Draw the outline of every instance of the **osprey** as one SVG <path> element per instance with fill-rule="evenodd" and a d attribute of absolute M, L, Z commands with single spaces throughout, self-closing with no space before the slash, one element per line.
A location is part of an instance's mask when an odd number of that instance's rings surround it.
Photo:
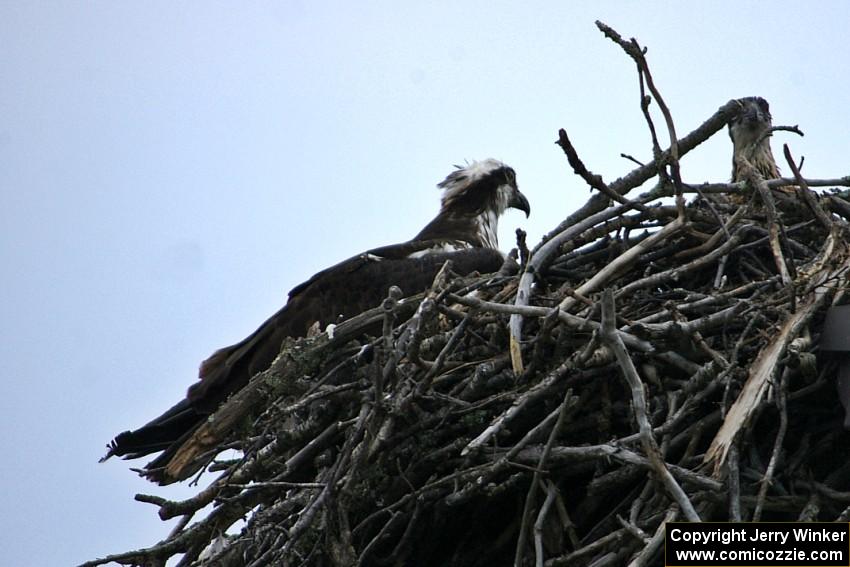
<path fill-rule="evenodd" d="M 168 478 L 163 471 L 183 443 L 224 400 L 247 384 L 253 375 L 268 368 L 277 355 L 285 337 L 304 337 L 312 327 L 322 328 L 377 306 L 386 296 L 389 286 L 398 285 L 407 295 L 426 290 L 446 260 L 451 259 L 455 270 L 463 275 L 473 272 L 488 273 L 497 271 L 505 260 L 498 248 L 497 231 L 499 217 L 510 207 L 530 213 L 529 201 L 518 189 L 514 170 L 500 161 L 489 159 L 457 167 L 437 186 L 443 190 L 440 212 L 415 237 L 405 242 L 372 249 L 323 270 L 290 291 L 287 303 L 244 340 L 218 350 L 200 364 L 199 381 L 190 387 L 185 398 L 160 416 L 138 429 L 121 433 L 110 444 L 104 460 L 113 455 L 131 459 L 160 451 L 164 452 L 148 464 L 142 474 L 151 480 L 166 484 L 180 479 Z"/>
<path fill-rule="evenodd" d="M 740 112 L 730 121 L 728 126 L 730 136 L 733 142 L 733 162 L 732 181 L 738 181 L 742 179 L 739 169 L 742 158 L 748 160 L 764 179 L 768 180 L 780 177 L 779 172 L 771 148 L 769 139 L 772 126 L 772 118 L 767 101 L 760 97 L 747 97 L 737 100 L 741 107 Z"/>

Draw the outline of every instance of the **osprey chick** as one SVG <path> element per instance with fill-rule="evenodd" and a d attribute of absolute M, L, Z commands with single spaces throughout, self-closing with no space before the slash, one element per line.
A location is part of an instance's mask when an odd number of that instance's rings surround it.
<path fill-rule="evenodd" d="M 111 443 L 106 458 L 117 455 L 132 459 L 163 450 L 141 473 L 150 480 L 164 484 L 187 478 L 206 463 L 172 464 L 172 460 L 198 427 L 231 395 L 244 387 L 255 374 L 268 368 L 279 352 L 285 337 L 304 337 L 315 324 L 322 328 L 377 306 L 386 296 L 389 286 L 398 285 L 408 296 L 427 289 L 446 260 L 452 260 L 455 271 L 462 274 L 496 272 L 505 258 L 498 248 L 497 236 L 498 218 L 510 207 L 530 213 L 529 201 L 518 189 L 514 170 L 500 161 L 488 159 L 473 162 L 452 172 L 437 186 L 443 190 L 441 208 L 437 216 L 409 241 L 372 249 L 325 269 L 291 290 L 286 305 L 241 342 L 218 350 L 201 364 L 198 382 L 189 388 L 186 398 L 157 418 L 137 430 L 120 433 Z"/>
<path fill-rule="evenodd" d="M 741 105 L 740 112 L 729 123 L 728 127 L 730 136 L 733 142 L 733 161 L 732 180 L 736 182 L 742 179 L 739 169 L 742 159 L 748 160 L 766 180 L 777 178 L 780 176 L 770 145 L 770 131 L 772 127 L 772 118 L 767 101 L 760 97 L 745 97 L 737 101 Z"/>

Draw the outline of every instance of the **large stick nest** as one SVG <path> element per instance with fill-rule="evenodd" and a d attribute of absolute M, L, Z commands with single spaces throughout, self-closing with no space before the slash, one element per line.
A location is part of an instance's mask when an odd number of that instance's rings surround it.
<path fill-rule="evenodd" d="M 850 185 L 850 180 L 763 179 L 753 170 L 742 182 L 692 186 L 680 181 L 679 159 L 725 126 L 739 106 L 731 100 L 694 132 L 677 141 L 671 120 L 665 120 L 672 144 L 665 151 L 655 142 L 653 162 L 610 184 L 586 170 L 563 130 L 558 140 L 575 172 L 596 190 L 590 200 L 530 252 L 522 250 L 520 275 L 455 278 L 447 264 L 427 294 L 402 300 L 393 289 L 384 304 L 317 337 L 286 342 L 276 362 L 212 416 L 199 443 L 213 456 L 238 455 L 234 460 L 215 460 L 208 469 L 219 475 L 191 499 L 179 503 L 141 494 L 136 499 L 156 504 L 163 519 L 184 517 L 175 532 L 155 546 L 90 562 L 157 565 L 182 554 L 178 565 L 591 565 L 658 564 L 665 520 L 848 520 L 850 516 L 850 439 L 843 429 L 844 412 L 835 393 L 836 364 L 817 350 L 826 310 L 842 300 L 847 281 L 850 206 L 840 192 L 815 195 L 809 185 Z M 646 121 L 657 139 L 648 107 L 650 96 L 669 119 L 639 46 L 598 25 L 638 63 Z M 650 191 L 630 199 L 624 195 L 653 177 L 658 181 Z M 364 339 L 362 331 L 383 322 L 383 334 Z"/>

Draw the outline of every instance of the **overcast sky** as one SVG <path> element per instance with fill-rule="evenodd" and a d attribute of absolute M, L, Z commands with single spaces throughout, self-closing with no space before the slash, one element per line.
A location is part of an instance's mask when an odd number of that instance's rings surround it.
<path fill-rule="evenodd" d="M 646 45 L 653 74 L 672 111 L 680 136 L 693 129 L 731 98 L 758 94 L 769 100 L 776 124 L 799 125 L 807 136 L 777 135 L 773 146 L 789 141 L 811 178 L 850 175 L 850 49 L 846 40 L 850 3 L 842 2 L 582 3 L 381 3 L 44 2 L 1 0 L 0 5 L 0 372 L 4 392 L 0 398 L 0 543 L 4 566 L 66 565 L 155 543 L 174 526 L 158 520 L 155 507 L 132 501 L 138 491 L 180 499 L 192 493 L 185 487 L 155 488 L 128 470 L 146 461 L 96 463 L 115 433 L 141 425 L 177 401 L 196 377 L 198 363 L 217 348 L 242 339 L 284 302 L 289 289 L 321 268 L 368 248 L 407 240 L 438 211 L 437 184 L 457 162 L 494 157 L 512 165 L 533 209 L 530 220 L 513 211 L 501 220 L 502 249 L 511 248 L 515 227 L 527 229 L 531 245 L 589 197 L 554 142 L 559 128 L 566 128 L 588 167 L 611 181 L 633 168 L 620 154 L 650 159 L 649 137 L 641 115 L 634 64 L 593 26 L 597 18 Z M 730 173 L 730 142 L 723 131 L 682 162 L 685 181 L 726 181 Z"/>

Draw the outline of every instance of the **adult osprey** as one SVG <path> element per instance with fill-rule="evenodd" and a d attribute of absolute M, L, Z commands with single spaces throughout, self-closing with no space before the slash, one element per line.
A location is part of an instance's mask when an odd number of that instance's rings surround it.
<path fill-rule="evenodd" d="M 351 317 L 380 304 L 391 285 L 399 285 L 406 295 L 426 290 L 445 261 L 451 258 L 455 270 L 463 275 L 475 271 L 486 273 L 497 271 L 505 258 L 498 249 L 497 231 L 499 218 L 507 208 L 516 208 L 530 214 L 529 202 L 518 189 L 514 170 L 500 161 L 488 159 L 457 168 L 437 186 L 443 190 L 440 212 L 414 238 L 406 242 L 372 249 L 323 270 L 290 291 L 287 304 L 266 321 L 253 333 L 239 343 L 217 350 L 200 365 L 200 380 L 189 388 L 186 398 L 157 418 L 137 430 L 120 433 L 111 443 L 104 460 L 114 455 L 132 459 L 160 451 L 164 452 L 147 465 L 143 475 L 164 485 L 177 479 L 167 478 L 162 472 L 176 452 L 202 422 L 229 396 L 246 385 L 253 375 L 268 368 L 277 355 L 285 337 L 304 337 L 313 326 L 323 327 Z"/>

